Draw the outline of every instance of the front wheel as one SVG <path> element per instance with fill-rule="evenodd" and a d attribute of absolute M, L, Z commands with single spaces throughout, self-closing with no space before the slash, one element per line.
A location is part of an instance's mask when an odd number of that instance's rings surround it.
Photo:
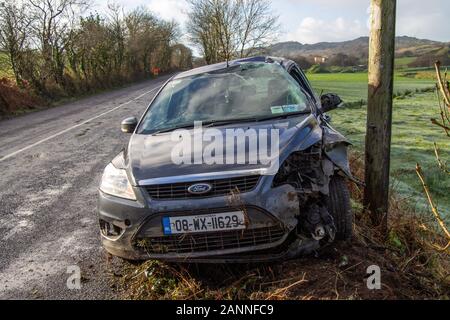
<path fill-rule="evenodd" d="M 350 195 L 348 187 L 344 178 L 338 175 L 332 175 L 329 185 L 329 194 L 327 204 L 328 209 L 333 218 L 336 229 L 336 239 L 341 240 L 346 240 L 351 238 L 352 234 L 352 229 L 353 217 L 351 209 L 350 199 Z"/>

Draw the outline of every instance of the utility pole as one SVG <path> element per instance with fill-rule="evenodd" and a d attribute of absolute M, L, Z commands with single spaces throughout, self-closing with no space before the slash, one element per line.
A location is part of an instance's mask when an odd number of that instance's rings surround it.
<path fill-rule="evenodd" d="M 365 148 L 365 177 L 364 204 L 370 212 L 372 220 L 375 225 L 381 225 L 384 231 L 387 231 L 387 219 L 389 196 L 389 180 L 392 110 L 393 80 L 395 40 L 396 0 L 371 0 L 371 25 L 369 45 L 368 78 L 368 94 L 367 117 Z"/>

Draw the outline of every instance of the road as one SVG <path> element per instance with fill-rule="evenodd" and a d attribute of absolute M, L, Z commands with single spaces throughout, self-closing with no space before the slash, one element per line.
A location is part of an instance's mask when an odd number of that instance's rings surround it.
<path fill-rule="evenodd" d="M 140 116 L 157 90 L 168 77 L 164 76 L 114 91 L 100 94 L 79 100 L 75 102 L 0 122 L 0 299 L 101 299 L 116 298 L 115 290 L 111 283 L 112 274 L 122 261 L 107 255 L 101 247 L 96 211 L 97 189 L 103 168 L 127 143 L 129 136 L 120 132 L 120 120 L 130 116 Z M 81 289 L 69 290 L 67 286 L 68 269 L 78 265 L 81 271 Z"/>

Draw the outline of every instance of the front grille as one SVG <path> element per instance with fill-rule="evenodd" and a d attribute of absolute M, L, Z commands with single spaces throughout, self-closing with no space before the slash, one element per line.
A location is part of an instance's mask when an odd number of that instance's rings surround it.
<path fill-rule="evenodd" d="M 241 193 L 250 191 L 257 185 L 260 176 L 249 176 L 229 178 L 205 181 L 176 183 L 170 184 L 163 184 L 147 186 L 145 188 L 151 198 L 158 199 L 182 199 L 197 198 L 218 196 L 230 194 L 230 192 L 239 192 Z M 191 185 L 202 182 L 212 184 L 212 189 L 206 194 L 192 194 L 188 192 L 188 189 Z"/>
<path fill-rule="evenodd" d="M 279 225 L 274 226 L 252 229 L 205 233 L 199 234 L 187 234 L 145 238 L 137 240 L 137 246 L 145 249 L 147 253 L 152 254 L 185 253 L 189 253 L 240 248 L 250 247 L 259 245 L 268 244 L 279 241 L 285 233 L 284 229 Z"/>

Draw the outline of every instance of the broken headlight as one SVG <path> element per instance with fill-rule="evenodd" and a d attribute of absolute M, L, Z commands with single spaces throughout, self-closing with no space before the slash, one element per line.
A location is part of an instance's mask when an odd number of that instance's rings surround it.
<path fill-rule="evenodd" d="M 129 181 L 125 169 L 118 169 L 111 163 L 106 166 L 101 180 L 100 189 L 101 191 L 108 194 L 119 197 L 132 200 L 136 200 L 136 197 L 132 187 Z"/>
<path fill-rule="evenodd" d="M 321 149 L 320 145 L 314 145 L 306 149 L 292 153 L 281 165 L 278 172 L 274 178 L 273 183 L 274 187 L 284 184 L 289 184 L 293 186 L 297 189 L 315 189 L 312 185 L 320 182 L 321 174 L 322 174 L 320 161 L 321 159 Z"/>

